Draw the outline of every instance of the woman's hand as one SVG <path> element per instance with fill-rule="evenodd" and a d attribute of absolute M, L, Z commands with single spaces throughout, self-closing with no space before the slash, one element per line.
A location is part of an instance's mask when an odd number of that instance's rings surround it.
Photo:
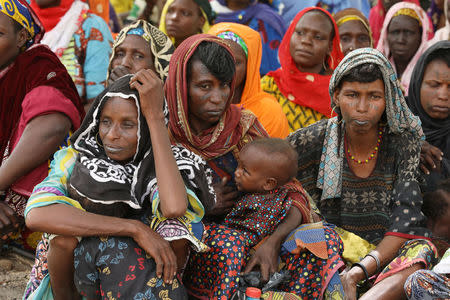
<path fill-rule="evenodd" d="M 443 154 L 441 150 L 425 141 L 422 145 L 420 157 L 420 169 L 426 174 L 430 174 L 430 171 L 440 171 L 440 166 Z"/>
<path fill-rule="evenodd" d="M 132 237 L 139 245 L 149 255 L 153 258 L 156 264 L 156 273 L 159 279 L 162 275 L 166 284 L 172 284 L 173 279 L 176 275 L 177 267 L 177 259 L 169 243 L 161 237 L 161 236 L 144 224 L 138 221 L 137 220 L 138 224 L 136 234 Z"/>
<path fill-rule="evenodd" d="M 130 87 L 135 89 L 139 92 L 141 109 L 143 114 L 148 122 L 156 118 L 164 120 L 163 106 L 164 104 L 164 97 L 163 82 L 153 71 L 149 70 L 139 70 L 130 80 Z"/>
<path fill-rule="evenodd" d="M 125 75 L 130 74 L 131 74 L 129 69 L 127 67 L 123 66 L 118 66 L 113 69 L 112 69 L 108 78 L 108 85 L 110 85 L 118 79 Z"/>
<path fill-rule="evenodd" d="M 0 238 L 5 239 L 15 231 L 19 226 L 21 222 L 19 221 L 20 219 L 12 208 L 10 208 L 7 204 L 2 201 L 0 201 Z"/>
<path fill-rule="evenodd" d="M 340 275 L 340 279 L 343 286 L 344 291 L 346 300 L 356 300 L 357 286 L 357 282 L 354 277 L 351 273 L 353 272 L 350 270 L 344 270 Z"/>
<path fill-rule="evenodd" d="M 278 259 L 280 251 L 281 246 L 279 242 L 274 240 L 269 237 L 258 247 L 245 268 L 244 273 L 248 273 L 252 271 L 256 266 L 259 266 L 263 282 L 268 282 L 270 276 L 278 270 Z"/>
<path fill-rule="evenodd" d="M 234 187 L 226 185 L 228 180 L 225 176 L 220 182 L 213 185 L 214 190 L 216 194 L 216 203 L 212 209 L 207 214 L 213 216 L 218 216 L 226 214 L 230 212 L 237 200 L 239 193 Z"/>

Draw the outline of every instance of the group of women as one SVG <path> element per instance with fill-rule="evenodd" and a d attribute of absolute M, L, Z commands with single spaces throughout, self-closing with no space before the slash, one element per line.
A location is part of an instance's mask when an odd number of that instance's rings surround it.
<path fill-rule="evenodd" d="M 0 172 L 0 227 L 3 240 L 19 229 L 31 246 L 33 233 L 40 239 L 24 299 L 113 299 L 185 299 L 189 296 L 200 299 L 229 299 L 238 290 L 240 274 L 259 269 L 263 279 L 280 269 L 289 270 L 291 276 L 277 288 L 281 294 L 265 296 L 310 299 L 354 299 L 363 292 L 362 299 L 397 299 L 404 296 L 403 282 L 418 269 L 430 269 L 440 257 L 432 240 L 437 233 L 427 227 L 422 208 L 422 191 L 433 188 L 450 173 L 449 78 L 449 41 L 440 41 L 426 50 L 430 33 L 429 20 L 415 4 L 398 3 L 392 6 L 386 16 L 376 51 L 368 21 L 356 10 L 350 8 L 333 16 L 320 7 L 307 8 L 297 14 L 279 44 L 278 55 L 281 67 L 260 78 L 264 46 L 261 33 L 245 25 L 225 22 L 210 27 L 211 15 L 207 1 L 191 0 L 199 9 L 194 11 L 188 0 L 167 1 L 165 9 L 166 18 L 161 30 L 141 20 L 123 29 L 115 40 L 109 60 L 106 89 L 96 97 L 86 115 L 76 86 L 57 55 L 40 43 L 45 29 L 32 9 L 22 0 L 0 0 L 0 87 L 1 91 Z M 253 249 L 247 249 L 243 234 L 222 222 L 240 195 L 233 180 L 241 149 L 252 140 L 269 136 L 287 138 L 299 155 L 297 179 L 302 183 L 318 216 L 317 222 L 300 226 L 299 210 L 294 205 L 276 230 Z M 190 27 L 175 18 L 180 14 L 197 29 L 181 36 L 170 33 Z"/>

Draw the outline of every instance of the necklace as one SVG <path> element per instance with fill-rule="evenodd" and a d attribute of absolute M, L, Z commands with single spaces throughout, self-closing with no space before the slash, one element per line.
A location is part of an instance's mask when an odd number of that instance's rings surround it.
<path fill-rule="evenodd" d="M 374 146 L 374 150 L 367 159 L 363 160 L 359 160 L 357 159 L 351 154 L 349 148 L 348 150 L 348 145 L 346 145 L 348 157 L 355 162 L 359 164 L 363 164 L 367 163 L 374 158 L 377 153 L 379 149 L 379 146 L 381 142 L 382 138 L 383 130 L 381 126 L 379 126 L 378 133 L 377 143 L 375 147 Z"/>

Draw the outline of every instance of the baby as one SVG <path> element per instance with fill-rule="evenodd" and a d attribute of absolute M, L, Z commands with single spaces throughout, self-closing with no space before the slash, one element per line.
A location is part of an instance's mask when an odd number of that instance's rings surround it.
<path fill-rule="evenodd" d="M 241 231 L 245 235 L 248 247 L 253 247 L 265 237 L 272 234 L 286 216 L 291 206 L 295 205 L 300 211 L 302 215 L 301 223 L 308 223 L 312 222 L 311 208 L 305 192 L 300 183 L 294 178 L 297 172 L 298 157 L 296 152 L 287 141 L 276 138 L 261 138 L 253 141 L 245 146 L 240 152 L 238 166 L 235 172 L 235 178 L 237 189 L 245 194 L 237 203 L 225 219 L 225 223 L 230 227 Z"/>

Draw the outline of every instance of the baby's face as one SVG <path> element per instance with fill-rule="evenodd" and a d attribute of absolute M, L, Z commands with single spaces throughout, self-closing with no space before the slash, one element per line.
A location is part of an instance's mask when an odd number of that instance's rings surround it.
<path fill-rule="evenodd" d="M 450 194 L 446 194 L 447 199 L 447 204 L 448 204 L 446 212 L 440 217 L 436 220 L 434 222 L 432 228 L 432 232 L 433 236 L 438 237 L 445 239 L 449 242 L 450 242 Z"/>
<path fill-rule="evenodd" d="M 239 156 L 238 166 L 235 172 L 235 178 L 237 189 L 240 191 L 252 193 L 257 192 L 265 192 L 264 185 L 267 182 L 268 176 L 267 170 L 270 170 L 270 162 L 267 158 L 267 156 L 263 153 L 256 147 L 249 146 L 242 149 Z"/>

